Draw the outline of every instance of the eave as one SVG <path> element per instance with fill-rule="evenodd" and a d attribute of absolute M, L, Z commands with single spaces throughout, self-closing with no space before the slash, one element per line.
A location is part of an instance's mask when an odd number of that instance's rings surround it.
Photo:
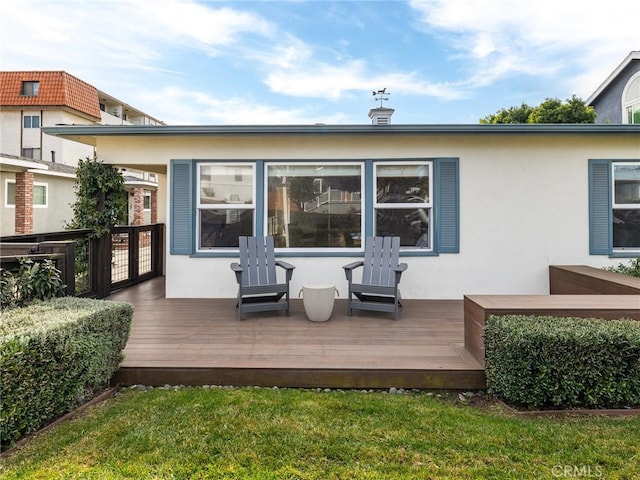
<path fill-rule="evenodd" d="M 43 127 L 43 133 L 95 146 L 98 137 L 137 137 L 196 136 L 256 136 L 291 135 L 295 136 L 316 135 L 497 135 L 634 135 L 640 134 L 640 125 L 624 124 L 435 124 L 362 125 L 321 125 L 172 125 L 160 126 L 138 125 L 71 125 Z"/>

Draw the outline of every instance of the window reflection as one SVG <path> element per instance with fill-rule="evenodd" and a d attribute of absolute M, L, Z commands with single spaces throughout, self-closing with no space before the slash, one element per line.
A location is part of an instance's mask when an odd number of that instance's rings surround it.
<path fill-rule="evenodd" d="M 275 245 L 282 248 L 353 247 L 360 247 L 362 228 L 361 165 L 337 165 L 333 164 L 307 165 L 295 165 L 275 164 L 268 166 L 268 219 L 267 228 L 268 234 L 274 236 Z"/>

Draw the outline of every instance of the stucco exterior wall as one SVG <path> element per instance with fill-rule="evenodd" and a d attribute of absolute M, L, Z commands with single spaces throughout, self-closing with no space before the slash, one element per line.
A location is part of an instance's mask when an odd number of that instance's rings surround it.
<path fill-rule="evenodd" d="M 48 175 L 34 174 L 34 184 L 43 183 L 47 185 L 47 206 L 33 206 L 33 233 L 51 232 L 64 230 L 65 223 L 71 220 L 73 213 L 70 203 L 75 202 L 74 179 L 72 178 Z M 11 172 L 0 172 L 0 193 L 1 197 L 0 218 L 0 235 L 15 235 L 15 207 L 6 205 L 6 180 L 15 181 L 15 174 Z"/>
<path fill-rule="evenodd" d="M 598 267 L 619 263 L 619 259 L 589 255 L 588 206 L 588 160 L 595 158 L 639 160 L 640 156 L 640 138 L 632 136 L 584 135 L 472 135 L 433 135 L 337 136 L 307 135 L 199 137 L 98 137 L 98 150 L 106 162 L 149 170 L 166 168 L 171 159 L 265 160 L 326 159 L 388 159 L 454 157 L 459 158 L 460 190 L 460 253 L 418 257 L 402 257 L 410 266 L 402 277 L 401 290 L 404 298 L 459 299 L 465 294 L 548 294 L 548 265 L 553 264 L 584 264 Z M 230 298 L 236 295 L 235 279 L 228 264 L 236 258 L 189 257 L 166 254 L 166 292 L 168 297 L 215 297 Z M 334 282 L 343 297 L 346 293 L 346 282 L 341 266 L 357 258 L 341 257 L 287 257 L 296 267 L 291 287 L 294 296 L 305 283 Z M 161 176 L 160 190 L 165 209 L 158 219 L 167 223 L 167 239 L 170 223 L 167 192 L 168 180 Z"/>

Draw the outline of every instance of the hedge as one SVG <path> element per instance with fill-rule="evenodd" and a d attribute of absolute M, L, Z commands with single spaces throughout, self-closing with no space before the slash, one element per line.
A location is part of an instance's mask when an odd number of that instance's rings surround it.
<path fill-rule="evenodd" d="M 632 320 L 611 320 L 524 316 L 490 316 L 485 329 L 485 367 L 488 392 L 512 405 L 529 409 L 552 408 L 622 408 L 640 405 L 640 323 Z"/>
<path fill-rule="evenodd" d="M 77 407 L 107 385 L 122 359 L 122 352 L 128 339 L 134 307 L 129 304 L 109 301 L 67 297 L 36 303 L 26 307 L 5 311 L 0 314 L 0 379 L 1 389 L 0 422 L 1 442 L 3 446 L 9 445 L 23 435 L 34 432 L 46 424 Z"/>

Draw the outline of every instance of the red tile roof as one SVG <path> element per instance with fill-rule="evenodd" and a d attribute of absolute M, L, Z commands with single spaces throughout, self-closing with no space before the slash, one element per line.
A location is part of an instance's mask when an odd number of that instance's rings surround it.
<path fill-rule="evenodd" d="M 100 120 L 101 117 L 99 103 L 98 92 L 96 88 L 72 75 L 62 71 L 24 71 L 20 72 L 0 72 L 0 107 L 67 107 Z M 39 89 L 37 96 L 27 96 L 21 95 L 23 81 L 39 81 Z"/>

